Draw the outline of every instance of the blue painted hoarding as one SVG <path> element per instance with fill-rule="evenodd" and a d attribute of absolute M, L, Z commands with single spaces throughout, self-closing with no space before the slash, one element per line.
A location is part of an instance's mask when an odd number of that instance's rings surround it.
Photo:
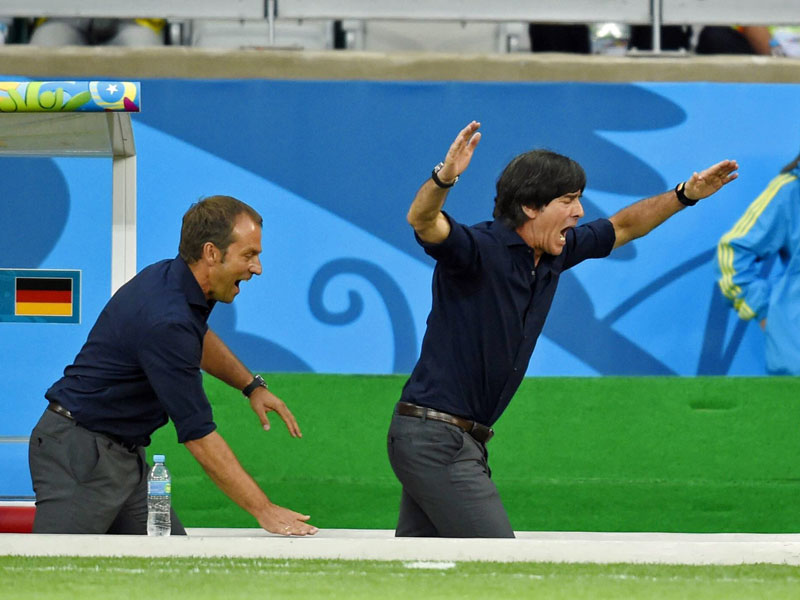
<path fill-rule="evenodd" d="M 728 157 L 739 160 L 741 178 L 710 199 L 680 213 L 651 234 L 616 251 L 607 259 L 585 263 L 562 277 L 550 317 L 530 365 L 528 375 L 764 375 L 763 343 L 757 325 L 738 321 L 717 290 L 712 258 L 716 243 L 770 179 L 800 149 L 800 85 L 681 83 L 630 84 L 286 81 L 215 81 L 155 80 L 141 83 L 147 106 L 132 117 L 138 158 L 138 268 L 177 253 L 181 214 L 202 195 L 229 194 L 250 203 L 264 216 L 263 275 L 245 283 L 234 305 L 216 307 L 209 322 L 253 370 L 375 374 L 411 371 L 421 342 L 429 307 L 432 264 L 417 245 L 404 217 L 414 193 L 446 151 L 459 129 L 473 119 L 481 121 L 483 136 L 469 169 L 448 196 L 447 209 L 459 222 L 471 223 L 491 218 L 496 177 L 514 154 L 544 146 L 580 161 L 589 176 L 584 201 L 587 219 L 610 215 L 635 200 L 667 190 L 699 169 Z M 61 326 L 0 323 L 0 334 L 12 355 L 0 363 L 0 410 L 11 417 L 0 424 L 0 435 L 27 435 L 44 407 L 43 393 L 76 354 L 108 295 L 110 271 L 110 163 L 95 159 L 0 159 L 0 176 L 6 183 L 0 232 L 0 268 L 80 269 L 83 273 L 83 318 L 80 324 Z M 44 343 L 49 351 L 44 361 L 38 351 Z"/>

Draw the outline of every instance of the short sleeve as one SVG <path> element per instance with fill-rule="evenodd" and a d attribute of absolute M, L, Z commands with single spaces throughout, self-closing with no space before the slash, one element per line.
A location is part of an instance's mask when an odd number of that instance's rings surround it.
<path fill-rule="evenodd" d="M 447 218 L 450 225 L 450 233 L 444 241 L 436 244 L 423 241 L 415 233 L 415 238 L 425 252 L 444 268 L 450 271 L 462 271 L 476 266 L 478 262 L 478 247 L 472 233 L 469 228 L 457 222 L 444 211 L 443 215 Z"/>
<path fill-rule="evenodd" d="M 139 348 L 139 361 L 159 401 L 176 427 L 179 442 L 182 443 L 203 437 L 216 429 L 210 404 L 204 392 L 200 367 L 202 356 L 202 335 L 194 328 L 186 324 L 169 322 L 157 324 L 143 337 L 144 341 Z"/>
<path fill-rule="evenodd" d="M 587 259 L 596 258 L 603 258 L 609 255 L 613 249 L 616 237 L 613 225 L 608 219 L 599 219 L 572 229 L 567 232 L 567 242 L 565 248 L 565 258 L 563 270 L 568 269 Z"/>

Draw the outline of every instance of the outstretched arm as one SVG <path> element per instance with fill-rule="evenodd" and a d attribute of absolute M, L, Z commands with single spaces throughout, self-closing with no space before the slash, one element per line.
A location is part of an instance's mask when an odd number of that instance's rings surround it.
<path fill-rule="evenodd" d="M 449 188 L 439 187 L 432 179 L 428 179 L 418 191 L 408 212 L 407 219 L 417 234 L 423 241 L 431 243 L 439 243 L 447 239 L 450 232 L 449 223 L 441 211 L 445 201 Z M 473 153 L 480 139 L 481 135 L 478 131 L 480 123 L 473 121 L 462 129 L 450 147 L 445 158 L 443 167 L 438 173 L 439 179 L 444 183 L 454 182 L 457 177 L 461 175 L 470 163 Z"/>
<path fill-rule="evenodd" d="M 317 528 L 307 523 L 309 516 L 273 504 L 247 472 L 243 468 L 225 440 L 215 431 L 201 438 L 185 442 L 185 445 L 216 485 L 237 504 L 255 517 L 261 527 L 270 532 L 283 535 L 307 535 L 317 533 Z"/>
<path fill-rule="evenodd" d="M 645 235 L 686 206 L 679 200 L 676 191 L 672 190 L 659 195 L 642 200 L 621 210 L 609 219 L 614 227 L 616 237 L 615 248 Z M 695 172 L 684 184 L 683 191 L 688 200 L 695 201 L 708 197 L 737 177 L 738 164 L 732 160 L 724 160 L 699 173 Z"/>
<path fill-rule="evenodd" d="M 253 380 L 253 376 L 249 369 L 244 365 L 212 330 L 208 329 L 204 338 L 201 368 L 208 373 L 240 391 Z M 252 410 L 256 413 L 264 429 L 269 430 L 270 424 L 266 414 L 271 411 L 276 411 L 285 423 L 292 437 L 302 437 L 301 431 L 294 416 L 282 400 L 263 387 L 258 387 L 250 395 L 249 399 Z"/>

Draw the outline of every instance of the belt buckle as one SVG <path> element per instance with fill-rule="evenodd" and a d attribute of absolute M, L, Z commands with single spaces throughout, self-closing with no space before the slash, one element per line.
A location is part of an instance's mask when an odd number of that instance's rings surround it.
<path fill-rule="evenodd" d="M 492 439 L 494 432 L 492 428 L 483 425 L 477 421 L 473 421 L 472 427 L 469 433 L 475 438 L 479 441 L 484 444 L 488 443 Z M 485 431 L 485 439 L 480 439 L 475 435 L 478 434 L 482 438 Z"/>

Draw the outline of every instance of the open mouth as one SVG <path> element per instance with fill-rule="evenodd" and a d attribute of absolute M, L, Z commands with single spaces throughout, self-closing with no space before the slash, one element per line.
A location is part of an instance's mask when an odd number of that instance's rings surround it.
<path fill-rule="evenodd" d="M 566 235 L 567 231 L 571 228 L 568 227 L 563 229 L 560 232 L 560 240 L 562 243 L 566 241 Z"/>

